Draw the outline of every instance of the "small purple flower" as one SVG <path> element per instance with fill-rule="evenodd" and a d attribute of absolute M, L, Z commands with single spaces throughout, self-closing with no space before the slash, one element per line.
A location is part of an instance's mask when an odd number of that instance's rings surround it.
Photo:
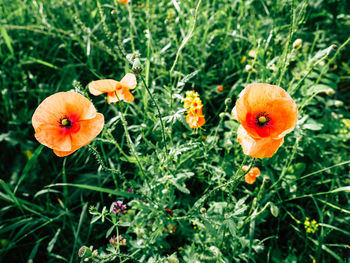
<path fill-rule="evenodd" d="M 125 211 L 127 207 L 127 206 L 123 204 L 123 201 L 118 200 L 118 201 L 114 203 L 114 207 L 112 211 L 117 215 L 117 214 L 121 215 L 127 211 Z"/>
<path fill-rule="evenodd" d="M 127 189 L 127 192 L 132 193 L 135 191 L 130 187 Z"/>

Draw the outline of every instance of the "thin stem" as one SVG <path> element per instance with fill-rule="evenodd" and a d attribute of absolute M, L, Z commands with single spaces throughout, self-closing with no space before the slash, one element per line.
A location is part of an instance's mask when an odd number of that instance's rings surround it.
<path fill-rule="evenodd" d="M 197 18 L 199 7 L 201 3 L 201 0 L 199 0 L 196 7 L 194 17 L 192 26 L 189 32 L 185 38 L 183 40 L 176 54 L 176 56 L 173 64 L 169 72 L 170 77 L 171 76 L 174 70 L 178 60 L 180 54 L 182 50 L 188 41 L 192 36 L 193 32 L 195 28 Z"/>
<path fill-rule="evenodd" d="M 158 112 L 158 116 L 160 120 L 162 131 L 163 143 L 166 150 L 167 151 L 168 151 L 166 141 L 165 130 L 162 118 L 159 107 L 148 87 L 143 76 L 141 74 L 140 76 L 145 87 L 148 93 L 152 100 L 155 105 Z"/>
<path fill-rule="evenodd" d="M 114 183 L 116 188 L 118 187 L 118 183 L 117 181 L 116 174 L 120 174 L 120 172 L 118 170 L 112 169 L 106 166 L 103 161 L 102 156 L 100 154 L 93 146 L 89 145 L 88 146 L 89 150 L 93 153 L 96 158 L 96 159 L 101 166 L 104 170 L 111 173 L 113 178 Z"/>
<path fill-rule="evenodd" d="M 123 111 L 123 106 L 121 100 L 119 99 L 117 93 L 116 95 L 118 99 L 118 103 L 121 109 L 120 114 L 122 122 L 125 132 L 127 140 L 127 143 L 134 157 L 144 178 L 146 178 L 146 174 L 145 173 L 138 157 L 134 148 L 132 140 L 128 131 L 127 123 L 124 116 Z"/>

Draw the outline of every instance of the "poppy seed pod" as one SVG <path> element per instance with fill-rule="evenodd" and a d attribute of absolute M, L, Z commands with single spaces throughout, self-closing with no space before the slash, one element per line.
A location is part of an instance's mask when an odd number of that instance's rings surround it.
<path fill-rule="evenodd" d="M 136 58 L 133 63 L 132 70 L 135 75 L 137 75 L 141 73 L 143 69 L 142 70 L 142 65 L 139 59 L 137 58 Z"/>
<path fill-rule="evenodd" d="M 83 246 L 79 249 L 78 254 L 78 256 L 82 258 L 88 258 L 92 256 L 92 251 L 89 247 L 85 246 Z"/>

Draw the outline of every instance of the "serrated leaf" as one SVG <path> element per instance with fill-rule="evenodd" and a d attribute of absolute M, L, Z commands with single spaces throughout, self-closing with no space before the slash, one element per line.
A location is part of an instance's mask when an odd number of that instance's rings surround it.
<path fill-rule="evenodd" d="M 186 194 L 190 194 L 190 192 L 186 187 L 179 184 L 174 180 L 172 180 L 174 179 L 170 180 L 171 184 L 175 186 L 178 190 Z"/>

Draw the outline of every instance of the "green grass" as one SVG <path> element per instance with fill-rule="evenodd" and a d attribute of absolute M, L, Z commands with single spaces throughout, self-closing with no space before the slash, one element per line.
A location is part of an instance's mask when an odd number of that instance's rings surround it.
<path fill-rule="evenodd" d="M 0 0 L 0 155 L 0 262 L 81 262 L 77 251 L 84 245 L 99 249 L 100 262 L 211 262 L 313 262 L 349 262 L 350 211 L 349 206 L 350 177 L 349 170 L 350 95 L 349 2 L 344 0 L 322 1 L 286 1 L 200 0 L 196 1 L 134 0 L 127 6 L 111 0 L 90 1 Z M 238 123 L 229 115 L 239 94 L 246 84 L 261 82 L 279 85 L 289 92 L 298 105 L 299 113 L 297 128 L 286 136 L 284 144 L 272 158 L 254 159 L 244 155 L 236 138 Z M 64 158 L 56 157 L 51 150 L 35 141 L 31 120 L 34 110 L 50 94 L 74 89 L 90 98 L 99 112 L 105 115 L 105 126 L 102 132 L 91 144 Z M 90 81 L 105 78 L 121 79 L 132 67 L 131 56 L 139 53 L 143 70 L 134 93 L 136 102 L 108 105 L 103 97 L 90 96 L 86 86 Z M 182 100 L 187 90 L 197 90 L 203 102 L 206 124 L 197 131 L 191 130 L 186 123 Z M 243 163 L 259 167 L 263 174 L 250 186 L 241 180 L 243 173 L 240 168 Z M 118 199 L 128 204 L 128 212 L 120 217 L 109 213 L 110 206 Z M 127 241 L 127 245 L 106 249 L 111 236 L 121 234 Z M 304 223 L 307 217 L 319 224 L 316 233 L 307 233 Z M 303 39 L 299 50 L 293 49 L 293 41 Z M 222 92 L 217 91 L 218 85 L 225 85 Z M 232 104 L 224 104 L 227 98 L 232 100 Z M 172 217 L 164 209 L 173 210 Z"/>

